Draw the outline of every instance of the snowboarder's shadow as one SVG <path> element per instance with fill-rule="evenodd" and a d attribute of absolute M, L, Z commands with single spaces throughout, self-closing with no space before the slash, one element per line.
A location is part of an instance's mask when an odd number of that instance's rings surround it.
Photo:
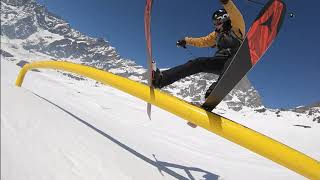
<path fill-rule="evenodd" d="M 80 118 L 65 109 L 50 101 L 34 93 L 32 93 L 44 100 L 55 106 L 71 116 L 80 122 L 97 132 L 119 146 L 131 153 L 137 157 L 154 166 L 157 167 L 162 176 L 164 176 L 163 172 L 164 172 L 180 180 L 195 180 L 194 175 L 193 177 L 192 172 L 201 173 L 205 173 L 202 177 L 206 180 L 218 180 L 219 176 L 210 172 L 204 170 L 199 168 L 193 167 L 188 167 L 171 163 L 160 161 L 157 160 L 154 154 L 153 155 L 153 156 L 155 160 L 153 160 L 143 155 L 126 145 L 109 135 L 92 125 Z M 184 170 L 185 174 L 186 173 L 187 177 L 184 176 L 178 173 L 171 169 L 169 168 L 175 168 L 179 170 L 179 171 Z"/>
<path fill-rule="evenodd" d="M 179 169 L 184 171 L 188 177 L 188 178 L 185 177 L 179 174 L 179 175 L 183 177 L 180 177 L 174 176 L 178 179 L 194 180 L 195 179 L 192 174 L 192 172 L 202 173 L 206 173 L 202 176 L 204 179 L 205 180 L 218 180 L 219 176 L 210 172 L 204 170 L 199 168 L 192 167 L 188 167 L 171 163 L 166 162 L 162 161 L 158 161 L 154 154 L 153 155 L 154 157 L 158 165 L 159 166 L 157 166 L 161 174 L 164 176 L 162 173 L 163 170 L 166 170 L 170 168 L 170 167 L 173 168 Z M 165 171 L 163 172 L 168 172 L 166 171 Z"/>

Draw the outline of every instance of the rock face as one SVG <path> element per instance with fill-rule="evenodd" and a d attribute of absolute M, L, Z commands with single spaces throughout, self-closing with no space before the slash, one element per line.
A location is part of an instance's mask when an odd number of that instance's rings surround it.
<path fill-rule="evenodd" d="M 16 6 L 22 6 L 32 1 L 35 2 L 32 0 L 3 0 L 1 1 L 7 4 L 7 5 Z"/>
<path fill-rule="evenodd" d="M 299 114 L 306 114 L 308 116 L 313 117 L 313 121 L 318 122 L 316 123 L 320 123 L 320 102 L 307 106 L 303 106 L 292 109 L 290 110 Z"/>

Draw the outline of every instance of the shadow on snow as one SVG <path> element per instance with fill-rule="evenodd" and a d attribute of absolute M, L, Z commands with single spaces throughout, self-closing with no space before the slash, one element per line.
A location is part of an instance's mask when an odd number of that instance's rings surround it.
<path fill-rule="evenodd" d="M 109 135 L 92 125 L 85 121 L 68 111 L 54 103 L 41 96 L 37 94 L 33 93 L 35 95 L 53 105 L 60 109 L 74 118 L 85 125 L 92 129 L 111 141 L 137 157 L 154 166 L 158 169 L 161 175 L 163 176 L 165 175 L 161 172 L 164 172 L 180 180 L 194 180 L 195 178 L 193 177 L 192 172 L 205 173 L 202 177 L 206 180 L 218 180 L 219 176 L 210 172 L 204 170 L 199 168 L 193 167 L 189 167 L 175 164 L 166 162 L 160 161 L 157 160 L 155 155 L 153 154 L 155 161 L 145 156 L 131 148 Z M 188 177 L 185 177 L 177 173 L 171 169 L 168 168 L 173 168 L 177 169 L 182 170 L 186 173 Z"/>

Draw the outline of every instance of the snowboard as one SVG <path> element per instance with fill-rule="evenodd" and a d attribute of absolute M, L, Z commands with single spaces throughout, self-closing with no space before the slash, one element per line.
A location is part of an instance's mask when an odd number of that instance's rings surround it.
<path fill-rule="evenodd" d="M 283 23 L 284 19 L 286 10 L 286 6 L 284 2 L 280 0 L 269 0 L 266 4 L 262 9 L 255 20 L 250 28 L 237 52 L 219 79 L 216 85 L 201 107 L 208 111 L 212 111 L 223 99 L 237 84 L 254 66 L 261 58 L 270 46 L 277 35 Z"/>
<path fill-rule="evenodd" d="M 152 98 L 154 96 L 152 96 L 154 92 L 153 91 L 152 81 L 154 77 L 153 64 L 152 53 L 151 34 L 151 28 L 150 24 L 151 20 L 151 14 L 153 1 L 151 0 L 146 0 L 145 10 L 144 15 L 144 24 L 145 32 L 147 55 L 148 73 L 147 71 L 148 79 L 148 84 L 150 88 L 150 93 Z M 150 120 L 151 118 L 151 104 L 149 103 L 147 103 L 147 113 L 149 117 Z"/>

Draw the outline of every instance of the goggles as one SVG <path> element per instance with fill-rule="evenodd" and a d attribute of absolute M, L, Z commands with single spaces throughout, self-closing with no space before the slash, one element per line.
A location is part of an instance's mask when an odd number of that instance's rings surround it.
<path fill-rule="evenodd" d="M 213 23 L 215 23 L 213 24 L 217 26 L 223 24 L 225 22 L 229 19 L 229 15 L 228 14 L 224 14 L 214 19 Z"/>

